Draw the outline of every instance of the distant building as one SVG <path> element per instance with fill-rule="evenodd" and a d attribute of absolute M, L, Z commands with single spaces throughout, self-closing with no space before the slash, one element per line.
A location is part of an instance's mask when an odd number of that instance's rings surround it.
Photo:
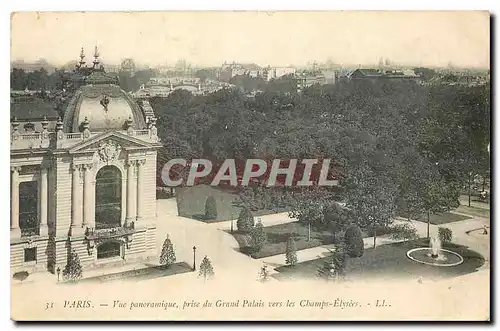
<path fill-rule="evenodd" d="M 131 77 L 135 75 L 136 67 L 134 60 L 129 58 L 124 60 L 123 60 L 121 64 L 121 71 L 128 74 Z"/>
<path fill-rule="evenodd" d="M 263 76 L 264 72 L 258 65 L 253 63 L 247 64 L 242 64 L 234 62 L 230 64 L 225 63 L 223 64 L 219 73 L 219 80 L 224 82 L 228 82 L 232 78 L 239 75 L 249 75 L 250 77 L 257 78 Z"/>
<path fill-rule="evenodd" d="M 328 84 L 336 84 L 337 72 L 333 70 L 323 70 L 322 73 L 325 79 L 325 83 Z"/>
<path fill-rule="evenodd" d="M 274 67 L 268 69 L 266 75 L 266 80 L 269 81 L 273 79 L 277 79 L 287 75 L 293 75 L 297 72 L 296 68 L 292 67 Z"/>
<path fill-rule="evenodd" d="M 29 63 L 22 60 L 15 61 L 11 63 L 11 70 L 14 69 L 19 69 L 23 70 L 28 73 L 31 72 L 37 71 L 42 69 L 46 70 L 48 74 L 52 73 L 56 70 L 56 66 L 53 65 L 42 59 L 33 63 Z"/>
<path fill-rule="evenodd" d="M 233 85 L 227 83 L 211 80 L 206 80 L 202 83 L 200 79 L 195 77 L 181 77 L 161 78 L 155 77 L 157 78 L 151 78 L 147 84 L 141 86 L 139 90 L 133 93 L 134 98 L 141 99 L 146 99 L 152 97 L 168 97 L 173 92 L 177 90 L 183 90 L 188 91 L 195 95 L 199 95 L 211 93 L 224 88 L 232 87 Z"/>
<path fill-rule="evenodd" d="M 374 81 L 385 80 L 404 80 L 411 81 L 420 82 L 420 76 L 416 75 L 413 71 L 406 71 L 388 70 L 386 71 L 378 69 L 356 69 L 348 76 L 350 80 L 370 80 Z"/>

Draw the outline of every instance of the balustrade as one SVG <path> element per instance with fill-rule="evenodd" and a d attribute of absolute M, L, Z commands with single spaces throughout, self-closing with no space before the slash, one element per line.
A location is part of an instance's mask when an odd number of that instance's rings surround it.
<path fill-rule="evenodd" d="M 82 141 L 86 138 L 81 132 L 73 133 L 65 133 L 65 136 L 57 138 L 57 134 L 55 132 L 41 133 L 20 133 L 16 131 L 11 134 L 11 149 L 24 149 L 43 148 L 47 148 L 49 145 L 48 141 L 50 141 L 58 139 L 58 148 L 68 147 Z M 153 138 L 151 135 L 151 129 L 142 129 L 140 130 L 134 130 L 131 135 L 146 141 L 150 140 L 154 142 Z M 102 132 L 91 132 L 89 137 L 87 139 L 101 133 Z M 130 135 L 127 131 L 117 131 L 125 135 Z"/>

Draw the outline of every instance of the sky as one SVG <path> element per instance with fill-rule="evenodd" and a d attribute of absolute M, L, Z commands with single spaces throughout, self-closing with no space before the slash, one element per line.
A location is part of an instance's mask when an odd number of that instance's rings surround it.
<path fill-rule="evenodd" d="M 219 66 L 225 61 L 232 61 L 274 66 L 303 65 L 311 61 L 323 62 L 328 59 L 339 64 L 377 64 L 381 57 L 403 65 L 449 66 L 489 68 L 490 56 L 490 20 L 488 12 L 388 12 L 384 11 L 360 12 L 311 12 L 71 12 L 24 12 L 11 14 L 11 59 L 30 61 L 45 59 L 52 64 L 59 65 L 76 60 L 82 46 L 86 51 L 87 61 L 92 61 L 91 57 L 95 44 L 99 48 L 102 62 L 109 64 L 119 64 L 124 58 L 133 58 L 136 63 L 154 66 L 167 64 L 172 65 L 180 59 L 199 66 Z"/>

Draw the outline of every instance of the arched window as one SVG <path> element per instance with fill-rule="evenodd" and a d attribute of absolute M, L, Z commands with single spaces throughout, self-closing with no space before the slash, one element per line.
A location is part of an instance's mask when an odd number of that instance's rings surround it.
<path fill-rule="evenodd" d="M 19 185 L 19 224 L 21 231 L 22 236 L 38 235 L 39 233 L 38 196 L 38 181 L 30 181 L 28 182 L 21 182 Z"/>
<path fill-rule="evenodd" d="M 95 219 L 96 229 L 102 229 L 119 227 L 121 222 L 121 199 L 122 195 L 121 174 L 120 170 L 114 166 L 105 166 L 99 170 L 96 176 L 95 215 Z"/>
<path fill-rule="evenodd" d="M 121 246 L 119 242 L 113 241 L 109 241 L 97 247 L 97 258 L 99 259 L 112 258 L 110 257 L 120 256 L 121 252 Z"/>

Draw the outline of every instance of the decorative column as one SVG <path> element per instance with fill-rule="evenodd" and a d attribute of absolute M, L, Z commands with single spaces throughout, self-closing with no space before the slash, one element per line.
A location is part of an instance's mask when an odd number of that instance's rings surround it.
<path fill-rule="evenodd" d="M 143 217 L 144 203 L 143 198 L 143 194 L 144 186 L 143 188 L 144 174 L 144 165 L 147 161 L 144 159 L 137 161 L 137 165 L 138 169 L 137 174 L 137 219 L 138 221 Z"/>
<path fill-rule="evenodd" d="M 81 201 L 79 188 L 80 180 L 80 176 L 82 165 L 73 164 L 72 169 L 72 209 L 71 228 L 71 232 L 73 236 L 76 232 L 83 227 L 82 222 L 82 205 Z"/>
<path fill-rule="evenodd" d="M 41 175 L 40 180 L 41 189 L 40 208 L 40 236 L 47 236 L 48 234 L 47 216 L 48 208 L 48 170 L 45 165 L 41 165 L 40 174 Z"/>
<path fill-rule="evenodd" d="M 135 194 L 135 187 L 133 182 L 134 170 L 135 161 L 127 161 L 127 196 L 126 217 L 125 226 L 129 226 L 131 222 L 135 220 L 136 216 L 134 213 L 134 200 L 136 199 Z"/>
<path fill-rule="evenodd" d="M 88 227 L 92 227 L 94 215 L 92 215 L 93 203 L 92 198 L 91 171 L 92 167 L 91 163 L 83 165 L 84 173 L 84 194 L 83 218 L 81 227 L 84 228 Z"/>
<path fill-rule="evenodd" d="M 11 167 L 11 209 L 11 238 L 21 238 L 21 233 L 19 225 L 19 172 L 22 168 L 14 166 L 15 167 Z"/>

